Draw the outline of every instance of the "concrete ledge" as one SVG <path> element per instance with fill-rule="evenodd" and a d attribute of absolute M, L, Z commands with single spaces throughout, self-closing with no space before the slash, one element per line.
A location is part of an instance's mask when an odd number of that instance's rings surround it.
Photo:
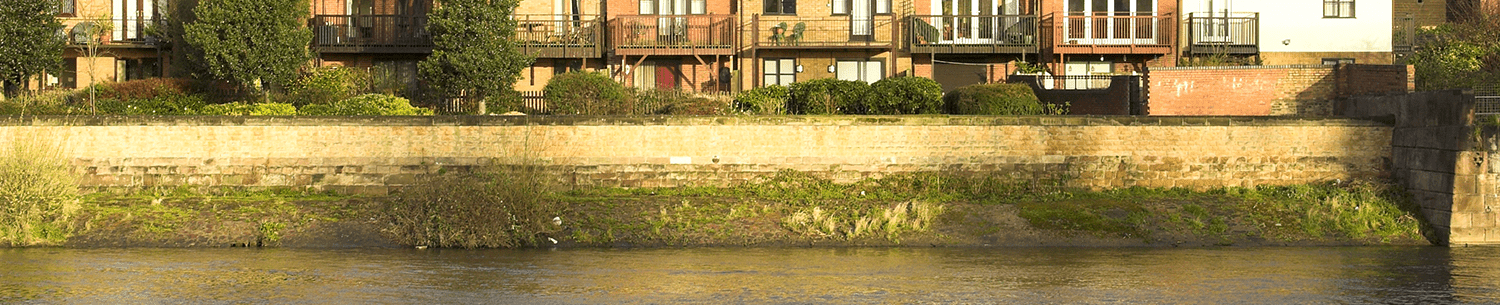
<path fill-rule="evenodd" d="M 337 117 L 277 116 L 0 116 L 0 126 L 525 126 L 532 125 L 555 126 L 691 126 L 719 125 L 760 126 L 767 125 L 790 126 L 1389 126 L 1384 123 L 1368 120 L 1322 117 L 1191 116 L 1177 117 L 1117 116 L 993 116 L 922 115 L 918 116 L 347 116 Z"/>

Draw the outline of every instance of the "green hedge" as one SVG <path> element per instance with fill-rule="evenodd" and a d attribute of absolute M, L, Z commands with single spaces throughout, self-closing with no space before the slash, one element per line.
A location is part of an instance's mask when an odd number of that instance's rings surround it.
<path fill-rule="evenodd" d="M 1043 106 L 1030 87 L 1024 84 L 1000 84 L 979 84 L 962 87 L 946 94 L 943 98 L 947 112 L 951 114 L 974 115 L 1037 115 L 1046 113 L 1047 107 Z"/>
<path fill-rule="evenodd" d="M 290 116 L 297 115 L 297 110 L 292 104 L 284 103 L 259 103 L 253 104 L 239 102 L 235 103 L 206 105 L 198 113 L 202 115 L 227 115 L 250 116 Z"/>
<path fill-rule="evenodd" d="M 207 105 L 206 100 L 202 95 L 192 95 L 175 92 L 164 92 L 151 98 L 126 100 L 112 99 L 102 99 L 97 102 L 96 106 L 99 114 L 132 115 L 196 115 L 200 109 Z M 84 111 L 88 110 L 86 105 L 81 105 Z"/>
<path fill-rule="evenodd" d="M 744 91 L 737 95 L 734 100 L 736 110 L 742 113 L 748 114 L 767 115 L 781 115 L 789 113 L 787 106 L 790 96 L 790 92 L 787 87 L 778 85 L 770 85 L 763 87 Z"/>
<path fill-rule="evenodd" d="M 576 71 L 554 76 L 544 88 L 544 94 L 553 114 L 617 115 L 632 114 L 633 110 L 633 100 L 623 86 L 600 72 L 592 72 Z"/>
<path fill-rule="evenodd" d="M 792 113 L 813 115 L 850 114 L 862 114 L 866 112 L 864 103 L 870 92 L 870 85 L 860 81 L 846 81 L 829 78 L 793 83 L 789 88 L 791 98 L 788 105 Z"/>
<path fill-rule="evenodd" d="M 370 115 L 432 115 L 433 111 L 429 109 L 412 107 L 407 99 L 390 95 L 378 94 L 365 94 L 347 99 L 327 104 L 315 104 L 302 107 L 298 112 L 302 115 L 327 116 Z"/>
<path fill-rule="evenodd" d="M 871 96 L 866 100 L 867 113 L 872 114 L 896 115 L 903 114 L 936 114 L 941 112 L 943 105 L 942 98 L 943 94 L 941 86 L 935 81 L 931 79 L 918 77 L 897 77 L 880 80 L 871 85 Z"/>
<path fill-rule="evenodd" d="M 298 106 L 316 104 L 326 104 L 351 98 L 367 91 L 370 86 L 371 78 L 368 72 L 359 69 L 334 66 L 315 68 L 302 72 L 300 77 L 286 86 L 285 101 Z"/>

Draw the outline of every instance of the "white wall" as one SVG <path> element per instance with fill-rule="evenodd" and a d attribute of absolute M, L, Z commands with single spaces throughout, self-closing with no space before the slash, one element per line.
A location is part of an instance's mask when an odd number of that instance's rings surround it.
<path fill-rule="evenodd" d="M 1228 0 L 1230 8 L 1235 12 L 1260 12 L 1260 52 L 1391 52 L 1392 0 L 1355 0 L 1355 18 L 1323 18 L 1323 0 Z M 1207 11 L 1208 0 L 1181 0 L 1180 12 L 1185 19 L 1189 13 Z M 1221 9 L 1227 0 L 1215 0 L 1215 9 Z"/>

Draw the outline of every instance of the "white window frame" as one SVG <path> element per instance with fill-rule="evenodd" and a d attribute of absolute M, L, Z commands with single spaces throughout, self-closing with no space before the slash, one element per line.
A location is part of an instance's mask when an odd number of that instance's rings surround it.
<path fill-rule="evenodd" d="M 796 81 L 796 61 L 792 58 L 768 58 L 763 60 L 762 73 L 763 86 L 778 85 L 790 85 Z"/>
<path fill-rule="evenodd" d="M 1323 18 L 1356 18 L 1356 5 L 1355 0 L 1323 0 Z"/>
<path fill-rule="evenodd" d="M 835 77 L 840 80 L 853 81 L 862 81 L 868 83 L 873 83 L 885 78 L 884 60 L 877 58 L 871 59 L 840 59 L 836 61 L 835 68 Z M 852 68 L 856 71 L 847 71 Z"/>

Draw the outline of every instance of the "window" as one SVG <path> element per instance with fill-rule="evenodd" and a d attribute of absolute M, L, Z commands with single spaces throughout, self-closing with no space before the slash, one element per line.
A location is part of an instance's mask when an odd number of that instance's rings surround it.
<path fill-rule="evenodd" d="M 766 59 L 763 66 L 764 74 L 764 85 L 789 85 L 795 82 L 795 63 L 793 59 Z"/>
<path fill-rule="evenodd" d="M 1355 59 L 1351 58 L 1324 58 L 1320 61 L 1322 65 L 1332 65 L 1351 64 L 1355 64 Z"/>
<path fill-rule="evenodd" d="M 856 60 L 839 60 L 835 66 L 837 79 L 851 81 L 863 81 L 867 83 L 873 83 L 883 78 L 884 74 L 883 65 L 883 61 L 877 59 L 873 60 L 860 59 Z"/>
<path fill-rule="evenodd" d="M 769 14 L 796 14 L 796 0 L 764 0 L 764 13 Z"/>
<path fill-rule="evenodd" d="M 120 82 L 150 78 L 159 77 L 160 66 L 158 58 L 144 58 L 140 59 L 116 59 L 116 81 Z"/>
<path fill-rule="evenodd" d="M 557 75 L 575 71 L 582 71 L 583 68 L 581 60 L 567 59 L 553 59 L 553 74 Z"/>
<path fill-rule="evenodd" d="M 706 14 L 706 0 L 640 0 L 640 14 L 645 15 L 653 15 L 657 14 L 664 15 L 705 14 Z"/>
<path fill-rule="evenodd" d="M 690 0 L 689 5 L 689 14 L 706 14 L 706 0 Z"/>
<path fill-rule="evenodd" d="M 77 62 L 77 58 L 66 58 L 61 70 L 49 71 L 46 73 L 43 86 L 46 88 L 76 88 L 77 74 L 76 68 Z"/>
<path fill-rule="evenodd" d="M 1323 0 L 1323 12 L 1324 18 L 1355 18 L 1355 5 L 1354 0 Z"/>
<path fill-rule="evenodd" d="M 418 61 L 414 60 L 376 60 L 373 64 L 373 69 L 371 69 L 372 86 L 381 91 L 393 91 L 412 90 L 416 89 L 418 80 L 417 71 Z"/>
<path fill-rule="evenodd" d="M 832 9 L 831 13 L 834 15 L 846 15 L 850 13 L 849 8 L 854 6 L 852 1 L 873 1 L 871 2 L 866 2 L 872 4 L 874 10 L 874 14 L 891 14 L 891 0 L 834 0 L 832 3 Z"/>
<path fill-rule="evenodd" d="M 70 17 L 75 16 L 76 11 L 75 6 L 75 0 L 61 0 L 59 6 L 58 15 L 66 17 Z"/>

